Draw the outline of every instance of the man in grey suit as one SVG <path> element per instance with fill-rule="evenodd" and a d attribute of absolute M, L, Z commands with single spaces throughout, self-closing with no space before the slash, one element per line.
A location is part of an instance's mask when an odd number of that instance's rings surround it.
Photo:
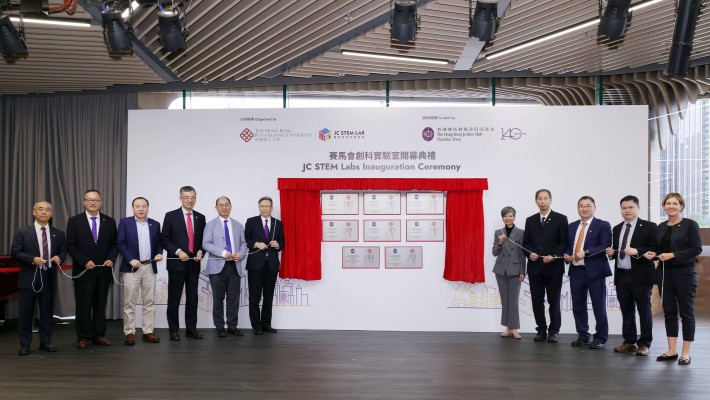
<path fill-rule="evenodd" d="M 216 209 L 219 216 L 207 223 L 204 233 L 202 246 L 209 254 L 205 271 L 209 277 L 213 293 L 213 320 L 217 330 L 218 337 L 226 337 L 227 335 L 242 336 L 243 334 L 237 327 L 241 284 L 240 280 L 243 273 L 241 262 L 247 255 L 247 247 L 242 224 L 230 217 L 232 207 L 230 199 L 225 196 L 220 196 L 216 202 Z M 227 308 L 227 330 L 225 330 L 224 307 L 225 293 Z"/>
<path fill-rule="evenodd" d="M 498 286 L 502 307 L 501 324 L 507 328 L 500 336 L 507 337 L 512 336 L 517 340 L 523 339 L 517 331 L 520 327 L 519 308 L 519 296 L 521 285 L 526 273 L 526 256 L 521 246 L 525 232 L 514 225 L 516 210 L 512 207 L 508 206 L 503 208 L 501 212 L 504 228 L 495 231 L 492 253 L 497 257 L 493 270 Z"/>

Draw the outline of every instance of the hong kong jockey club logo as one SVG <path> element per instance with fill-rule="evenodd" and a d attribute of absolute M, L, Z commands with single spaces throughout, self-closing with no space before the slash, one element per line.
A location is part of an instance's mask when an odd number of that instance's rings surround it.
<path fill-rule="evenodd" d="M 433 139 L 435 135 L 434 130 L 430 127 L 426 127 L 422 132 L 422 137 L 426 142 L 433 140 Z"/>
<path fill-rule="evenodd" d="M 242 140 L 246 142 L 248 142 L 254 137 L 254 133 L 249 130 L 251 129 L 245 128 L 239 135 Z"/>
<path fill-rule="evenodd" d="M 324 129 L 319 130 L 319 134 L 318 136 L 320 140 L 325 141 L 329 140 L 333 138 L 333 132 L 326 128 L 322 128 Z"/>

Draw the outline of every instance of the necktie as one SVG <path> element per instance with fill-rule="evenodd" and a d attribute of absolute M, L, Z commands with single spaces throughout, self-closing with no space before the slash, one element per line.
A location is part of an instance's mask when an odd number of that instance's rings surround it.
<path fill-rule="evenodd" d="M 224 231 L 226 247 L 226 250 L 231 253 L 232 251 L 231 239 L 229 233 L 228 225 L 227 224 L 227 220 L 224 220 Z"/>
<path fill-rule="evenodd" d="M 546 217 L 542 216 L 540 222 L 541 220 L 541 226 L 545 224 L 544 223 L 546 219 Z"/>
<path fill-rule="evenodd" d="M 49 251 L 48 240 L 46 231 L 46 227 L 41 227 L 42 233 L 42 256 L 43 260 L 49 260 Z M 48 267 L 52 267 L 51 266 L 50 262 L 47 262 Z"/>
<path fill-rule="evenodd" d="M 625 257 L 625 253 L 623 251 L 625 250 L 627 246 L 627 242 L 629 234 L 631 228 L 631 224 L 630 223 L 626 223 L 626 229 L 623 236 L 621 248 L 621 251 L 618 258 L 622 259 Z"/>
<path fill-rule="evenodd" d="M 194 253 L 194 230 L 192 221 L 191 217 L 191 213 L 187 212 L 189 213 L 186 213 L 187 218 L 187 222 L 188 244 L 188 249 L 190 253 Z"/>
<path fill-rule="evenodd" d="M 91 217 L 92 223 L 92 231 L 93 239 L 95 243 L 98 241 L 97 228 L 96 217 Z"/>
<path fill-rule="evenodd" d="M 265 219 L 264 230 L 265 236 L 268 242 L 270 234 L 270 233 L 268 225 L 268 219 Z"/>
<path fill-rule="evenodd" d="M 580 251 L 581 251 L 584 241 L 585 232 L 585 228 L 587 224 L 586 222 L 582 222 L 582 226 L 579 233 L 575 247 L 574 254 L 576 254 Z"/>

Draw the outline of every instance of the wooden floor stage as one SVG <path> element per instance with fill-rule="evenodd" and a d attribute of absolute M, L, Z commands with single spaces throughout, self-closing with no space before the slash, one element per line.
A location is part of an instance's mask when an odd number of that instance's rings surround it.
<path fill-rule="evenodd" d="M 665 349 L 665 333 L 662 320 L 656 319 L 654 331 L 655 341 L 649 357 L 613 353 L 612 346 L 622 343 L 619 335 L 613 335 L 605 350 L 571 348 L 570 343 L 576 335 L 560 335 L 560 344 L 534 343 L 529 332 L 522 341 L 500 337 L 495 333 L 457 333 L 284 330 L 276 334 L 254 335 L 247 330 L 244 337 L 217 338 L 215 330 L 203 330 L 204 340 L 182 338 L 181 342 L 169 342 L 166 329 L 156 330 L 162 343 L 152 344 L 139 341 L 132 347 L 123 346 L 122 321 L 109 321 L 111 347 L 92 346 L 88 351 L 75 349 L 74 325 L 55 325 L 54 342 L 59 352 L 49 354 L 37 351 L 38 342 L 35 334 L 30 356 L 16 356 L 19 345 L 13 320 L 0 329 L 0 399 L 314 399 L 652 399 L 673 397 L 681 400 L 706 399 L 710 397 L 710 323 L 699 321 L 691 366 L 680 366 L 673 362 L 657 362 L 654 358 Z"/>

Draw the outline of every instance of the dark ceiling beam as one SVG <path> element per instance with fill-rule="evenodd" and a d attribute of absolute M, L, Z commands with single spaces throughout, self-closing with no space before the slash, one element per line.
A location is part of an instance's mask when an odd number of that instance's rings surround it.
<path fill-rule="evenodd" d="M 132 37 L 131 40 L 133 44 L 133 53 L 155 72 L 159 77 L 168 83 L 175 82 L 182 82 L 181 78 L 176 74 L 165 64 L 141 41 L 137 37 Z M 78 0 L 80 6 L 82 6 L 92 17 L 92 22 L 102 26 L 101 13 L 101 6 L 95 2 L 91 2 L 90 5 L 88 0 Z"/>
<path fill-rule="evenodd" d="M 286 72 L 292 68 L 308 61 L 366 33 L 390 21 L 391 9 L 387 12 L 373 18 L 357 26 L 343 34 L 324 43 L 309 51 L 304 53 L 297 57 L 263 74 L 263 78 L 274 78 Z M 422 7 L 433 0 L 417 0 L 417 8 Z"/>

